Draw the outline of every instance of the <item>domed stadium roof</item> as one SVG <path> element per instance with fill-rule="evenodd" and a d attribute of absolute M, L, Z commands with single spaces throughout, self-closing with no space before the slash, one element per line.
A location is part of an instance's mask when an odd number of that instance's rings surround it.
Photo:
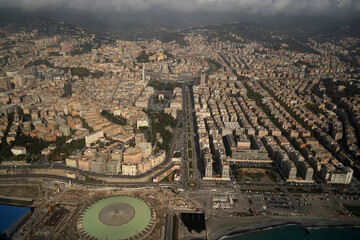
<path fill-rule="evenodd" d="M 90 206 L 84 209 L 79 218 L 78 227 L 81 238 L 92 239 L 112 240 L 125 239 L 143 239 L 151 232 L 155 224 L 155 213 L 153 213 L 149 205 L 145 202 L 137 198 L 129 196 L 116 196 L 113 197 L 102 199 Z"/>

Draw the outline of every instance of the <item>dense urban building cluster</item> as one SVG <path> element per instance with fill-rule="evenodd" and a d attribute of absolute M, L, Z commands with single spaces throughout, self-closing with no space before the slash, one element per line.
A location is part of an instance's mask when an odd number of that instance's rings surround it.
<path fill-rule="evenodd" d="M 353 175 L 359 173 L 360 154 L 359 149 L 360 124 L 359 91 L 360 84 L 358 68 L 340 57 L 351 54 L 352 48 L 359 42 L 359 38 L 344 38 L 337 42 L 319 42 L 311 38 L 305 45 L 294 40 L 274 46 L 254 41 L 243 41 L 242 36 L 231 33 L 236 42 L 211 39 L 202 31 L 191 31 L 184 35 L 184 45 L 173 41 L 165 43 L 158 40 L 140 41 L 130 41 L 102 39 L 79 28 L 71 29 L 64 25 L 65 33 L 45 36 L 35 32 L 2 30 L 0 55 L 2 68 L 0 75 L 0 98 L 2 115 L 0 119 L 1 150 L 4 154 L 3 164 L 15 164 L 19 161 L 35 162 L 41 160 L 59 160 L 68 166 L 92 172 L 131 175 L 145 173 L 165 160 L 167 139 L 174 131 L 173 126 L 164 125 L 164 129 L 155 128 L 159 120 L 152 111 L 161 111 L 175 119 L 180 119 L 184 104 L 182 84 L 192 84 L 193 106 L 196 118 L 196 131 L 199 147 L 200 165 L 204 167 L 202 175 L 205 180 L 231 180 L 231 164 L 275 164 L 283 178 L 291 182 L 312 182 L 316 179 L 331 183 L 350 183 Z M 41 149 L 32 152 L 25 143 L 26 136 L 39 141 Z M 181 164 L 180 150 L 177 146 L 175 160 Z M 302 49 L 291 49 L 294 44 Z M 280 36 L 272 36 L 282 41 Z"/>

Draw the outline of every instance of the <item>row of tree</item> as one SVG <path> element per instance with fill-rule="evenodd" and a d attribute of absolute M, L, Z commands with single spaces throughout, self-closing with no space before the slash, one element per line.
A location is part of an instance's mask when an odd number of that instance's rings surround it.
<path fill-rule="evenodd" d="M 101 113 L 101 115 L 111 122 L 119 125 L 125 126 L 127 121 L 126 120 L 124 117 L 120 116 L 116 116 L 112 114 L 106 110 L 103 110 Z"/>

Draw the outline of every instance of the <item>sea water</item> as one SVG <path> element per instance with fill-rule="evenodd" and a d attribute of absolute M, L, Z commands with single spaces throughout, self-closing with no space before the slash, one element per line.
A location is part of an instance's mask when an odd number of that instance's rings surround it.
<path fill-rule="evenodd" d="M 221 238 L 228 240 L 360 240 L 360 228 L 350 227 L 322 227 L 316 228 L 316 227 L 304 229 L 304 227 L 299 225 L 290 225 L 286 226 L 266 229 L 265 230 L 249 232 L 248 233 L 240 234 L 231 237 Z"/>
<path fill-rule="evenodd" d="M 29 212 L 29 208 L 13 206 L 8 205 L 4 205 L 0 204 L 0 234 L 4 231 L 12 224 L 25 214 L 28 210 Z"/>

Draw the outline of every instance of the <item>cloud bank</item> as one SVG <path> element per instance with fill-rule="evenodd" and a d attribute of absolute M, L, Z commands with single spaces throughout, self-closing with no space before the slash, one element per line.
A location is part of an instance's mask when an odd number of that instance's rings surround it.
<path fill-rule="evenodd" d="M 207 11 L 234 12 L 250 14 L 269 15 L 285 14 L 288 15 L 358 15 L 360 12 L 360 0 L 0 0 L 0 8 L 18 7 L 24 10 L 30 11 L 35 10 L 64 8 L 77 10 L 111 12 L 165 10 L 184 12 Z"/>

